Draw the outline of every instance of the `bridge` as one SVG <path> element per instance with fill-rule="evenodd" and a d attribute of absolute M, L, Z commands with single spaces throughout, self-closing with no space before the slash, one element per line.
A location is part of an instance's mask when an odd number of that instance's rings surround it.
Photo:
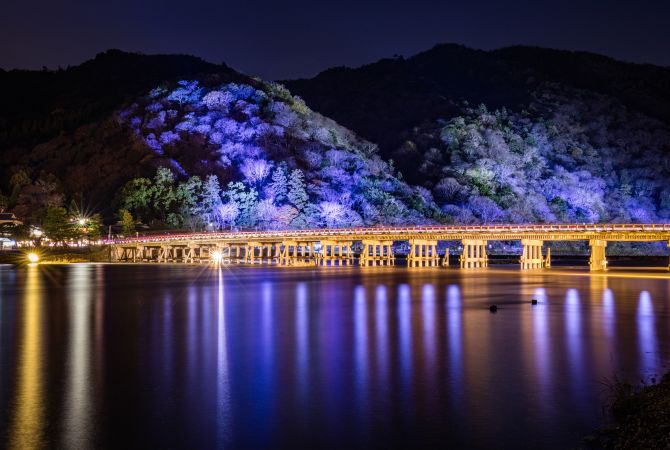
<path fill-rule="evenodd" d="M 665 241 L 670 246 L 670 224 L 540 224 L 522 225 L 511 224 L 507 225 L 429 226 L 388 226 L 345 228 L 329 228 L 302 230 L 224 232 L 165 234 L 110 240 L 112 260 L 122 262 L 249 264 L 274 264 L 282 266 L 344 266 L 348 265 L 371 266 L 395 265 L 393 245 L 400 242 L 408 243 L 407 265 L 411 267 L 436 267 L 449 265 L 450 249 L 440 256 L 437 249 L 438 241 L 460 241 L 461 253 L 459 257 L 460 268 L 480 268 L 488 266 L 487 246 L 490 241 L 520 241 L 523 247 L 520 263 L 522 270 L 545 268 L 551 267 L 550 249 L 544 247 L 547 241 L 587 241 L 590 247 L 589 267 L 593 272 L 607 269 L 606 248 L 608 242 L 616 241 L 639 242 Z M 361 248 L 357 255 L 353 247 Z"/>

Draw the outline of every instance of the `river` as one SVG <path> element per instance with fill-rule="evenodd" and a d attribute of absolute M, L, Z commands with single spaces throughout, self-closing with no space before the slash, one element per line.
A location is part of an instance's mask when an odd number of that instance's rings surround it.
<path fill-rule="evenodd" d="M 574 448 L 602 422 L 609 384 L 616 377 L 648 382 L 668 370 L 670 355 L 670 279 L 658 270 L 650 278 L 634 268 L 593 275 L 573 267 L 523 273 L 514 267 L 475 270 L 384 268 L 303 268 L 74 264 L 70 265 L 0 266 L 0 447 L 21 448 L 445 448 Z M 494 303 L 500 307 L 494 314 L 487 308 Z"/>

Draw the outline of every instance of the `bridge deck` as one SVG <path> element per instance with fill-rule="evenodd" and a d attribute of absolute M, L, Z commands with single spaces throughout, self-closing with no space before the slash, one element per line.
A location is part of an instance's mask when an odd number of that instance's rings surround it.
<path fill-rule="evenodd" d="M 476 239 L 491 240 L 518 240 L 527 239 L 547 241 L 580 241 L 597 239 L 608 241 L 670 241 L 670 224 L 567 224 L 559 225 L 534 224 L 530 225 L 484 225 L 462 226 L 415 226 L 351 228 L 295 230 L 192 233 L 174 234 L 176 233 L 143 236 L 107 241 L 112 245 L 177 242 L 212 242 L 243 243 L 251 241 L 269 243 L 291 240 L 302 241 L 341 240 L 379 240 L 406 241 L 411 239 L 450 240 Z"/>

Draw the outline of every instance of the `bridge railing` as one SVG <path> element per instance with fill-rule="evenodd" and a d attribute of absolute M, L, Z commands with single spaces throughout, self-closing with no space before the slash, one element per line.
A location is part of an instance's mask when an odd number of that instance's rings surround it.
<path fill-rule="evenodd" d="M 114 244 L 175 241 L 187 239 L 191 240 L 244 239 L 248 240 L 259 239 L 299 239 L 312 237 L 345 236 L 358 236 L 362 235 L 377 236 L 404 234 L 422 234 L 439 233 L 443 234 L 482 233 L 569 232 L 573 233 L 627 232 L 670 232 L 670 224 L 495 224 L 493 225 L 430 225 L 408 226 L 383 226 L 339 228 L 325 228 L 297 230 L 240 231 L 189 233 L 168 233 L 108 240 L 106 244 Z"/>

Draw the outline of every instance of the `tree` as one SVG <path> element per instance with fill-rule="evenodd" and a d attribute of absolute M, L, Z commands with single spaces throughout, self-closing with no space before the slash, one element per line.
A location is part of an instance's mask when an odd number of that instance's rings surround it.
<path fill-rule="evenodd" d="M 43 229 L 46 237 L 56 242 L 63 242 L 69 239 L 73 239 L 77 236 L 77 232 L 65 208 L 59 207 L 51 207 L 47 209 L 43 224 Z"/>
<path fill-rule="evenodd" d="M 182 224 L 187 224 L 193 231 L 202 225 L 202 217 L 198 214 L 199 210 L 199 205 L 202 194 L 202 190 L 203 186 L 202 181 L 197 175 L 189 178 L 186 182 L 180 183 L 177 188 L 175 194 L 176 203 L 178 206 Z"/>
<path fill-rule="evenodd" d="M 213 90 L 203 96 L 202 103 L 210 110 L 227 111 L 229 104 L 235 100 L 232 94 L 227 91 L 223 91 Z"/>
<path fill-rule="evenodd" d="M 153 181 L 152 196 L 152 206 L 162 221 L 165 221 L 172 208 L 176 201 L 175 186 L 174 188 L 175 177 L 174 173 L 168 168 L 161 167 L 157 171 Z"/>
<path fill-rule="evenodd" d="M 91 240 L 96 240 L 100 238 L 102 234 L 103 223 L 101 215 L 96 213 L 91 216 L 87 219 L 86 228 L 86 236 Z"/>
<path fill-rule="evenodd" d="M 242 182 L 230 182 L 226 191 L 225 196 L 238 207 L 239 214 L 236 221 L 237 225 L 249 227 L 254 226 L 256 222 L 255 217 L 255 211 L 257 203 L 258 195 L 256 190 L 251 187 L 248 191 Z"/>
<path fill-rule="evenodd" d="M 288 192 L 287 196 L 290 203 L 294 205 L 300 212 L 304 212 L 308 204 L 309 197 L 306 191 L 303 171 L 299 169 L 294 169 L 291 173 L 288 182 Z"/>
<path fill-rule="evenodd" d="M 221 195 L 221 190 L 218 178 L 216 175 L 209 175 L 205 180 L 202 190 L 202 198 L 200 202 L 198 212 L 204 222 L 208 224 L 210 223 L 215 224 L 218 226 L 223 225 L 218 221 L 219 213 L 219 209 L 222 204 Z"/>
<path fill-rule="evenodd" d="M 325 201 L 318 204 L 318 210 L 322 223 L 327 227 L 336 227 L 345 225 L 347 217 L 347 208 L 337 203 Z"/>
<path fill-rule="evenodd" d="M 474 214 L 480 217 L 483 223 L 490 223 L 502 217 L 504 213 L 498 205 L 492 200 L 486 197 L 481 196 L 477 196 L 470 199 L 469 204 L 470 208 Z"/>
<path fill-rule="evenodd" d="M 240 212 L 237 203 L 234 201 L 229 201 L 231 202 L 224 203 L 218 206 L 218 213 L 217 215 L 219 223 L 223 226 L 229 225 L 231 227 L 233 226 Z"/>
<path fill-rule="evenodd" d="M 119 212 L 119 216 L 122 224 L 122 232 L 124 236 L 128 236 L 132 234 L 135 230 L 135 221 L 132 215 L 129 211 L 125 209 L 121 209 Z"/>
<path fill-rule="evenodd" d="M 248 184 L 255 186 L 259 185 L 267 178 L 270 173 L 271 168 L 271 164 L 263 159 L 256 159 L 252 160 L 245 160 L 240 169 Z"/>
<path fill-rule="evenodd" d="M 273 203 L 271 199 L 266 199 L 258 202 L 254 215 L 258 223 L 262 228 L 267 229 L 277 228 L 277 224 L 276 220 L 277 216 L 277 207 Z"/>
<path fill-rule="evenodd" d="M 120 195 L 122 208 L 133 212 L 139 217 L 146 218 L 150 213 L 152 201 L 153 189 L 151 180 L 144 178 L 136 178 L 127 182 L 122 189 Z"/>
<path fill-rule="evenodd" d="M 272 173 L 272 180 L 268 187 L 268 193 L 273 198 L 275 205 L 282 205 L 287 199 L 288 187 L 287 165 L 283 160 Z"/>
<path fill-rule="evenodd" d="M 12 175 L 9 182 L 12 189 L 9 201 L 10 206 L 16 205 L 19 195 L 23 187 L 31 183 L 30 179 L 24 170 L 19 170 Z"/>

